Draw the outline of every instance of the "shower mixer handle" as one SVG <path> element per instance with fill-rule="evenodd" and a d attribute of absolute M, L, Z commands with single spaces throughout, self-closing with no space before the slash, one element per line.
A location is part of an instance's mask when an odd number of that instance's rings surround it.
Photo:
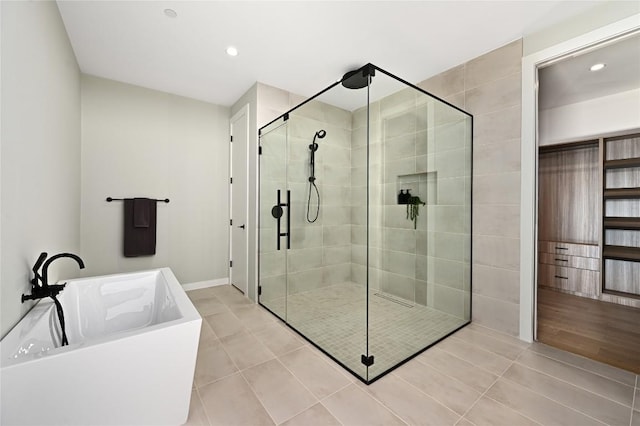
<path fill-rule="evenodd" d="M 281 206 L 282 205 L 276 205 L 272 207 L 271 213 L 274 218 L 277 219 L 281 218 L 283 214 L 283 210 Z"/>

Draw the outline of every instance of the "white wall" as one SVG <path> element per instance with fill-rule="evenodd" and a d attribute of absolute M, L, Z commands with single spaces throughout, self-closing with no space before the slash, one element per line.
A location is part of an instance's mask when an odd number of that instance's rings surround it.
<path fill-rule="evenodd" d="M 527 56 L 531 54 L 556 45 L 585 34 L 593 30 L 618 21 L 633 15 L 640 13 L 640 2 L 634 1 L 610 1 L 612 0 L 601 3 L 579 15 L 554 25 L 532 34 L 525 35 L 523 42 L 523 55 Z"/>
<path fill-rule="evenodd" d="M 228 278 L 228 240 L 229 108 L 96 77 L 82 75 L 82 176 L 81 241 L 82 253 L 87 266 L 85 276 L 170 266 L 182 284 Z M 170 198 L 170 204 L 158 203 L 156 255 L 126 259 L 122 253 L 123 202 L 105 202 L 107 196 L 118 198 L 133 197 Z"/>
<path fill-rule="evenodd" d="M 547 145 L 580 138 L 603 135 L 609 133 L 640 128 L 640 88 L 572 104 L 541 110 L 539 117 L 539 145 Z"/>
<path fill-rule="evenodd" d="M 80 76 L 77 64 L 55 2 L 1 2 L 2 77 L 1 108 L 2 113 L 1 146 L 1 194 L 2 200 L 1 223 L 1 325 L 0 333 L 3 337 L 32 306 L 32 301 L 21 305 L 20 294 L 29 291 L 30 269 L 41 251 L 47 251 L 51 254 L 66 251 L 80 254 L 80 216 Z M 68 260 L 62 260 L 55 263 L 50 270 L 51 281 L 78 275 L 77 264 Z"/>

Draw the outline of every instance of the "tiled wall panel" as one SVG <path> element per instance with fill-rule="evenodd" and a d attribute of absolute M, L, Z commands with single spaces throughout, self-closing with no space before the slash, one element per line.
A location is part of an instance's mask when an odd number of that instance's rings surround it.
<path fill-rule="evenodd" d="M 473 321 L 516 336 L 519 329 L 519 267 L 520 184 L 521 76 L 522 41 L 518 40 L 420 83 L 420 87 L 457 105 L 474 115 L 473 239 Z"/>

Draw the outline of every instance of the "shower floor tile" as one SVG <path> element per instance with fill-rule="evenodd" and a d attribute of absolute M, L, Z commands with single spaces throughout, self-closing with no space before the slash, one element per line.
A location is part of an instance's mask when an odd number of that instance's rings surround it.
<path fill-rule="evenodd" d="M 367 292 L 363 286 L 348 282 L 320 288 L 289 296 L 286 308 L 286 317 L 290 325 L 340 362 L 363 378 L 367 379 L 366 367 L 361 363 L 361 355 L 367 354 Z M 424 306 L 382 297 L 377 290 L 369 290 L 369 316 L 368 355 L 374 355 L 374 363 L 369 369 L 367 378 L 372 379 L 428 346 L 464 324 L 464 319 Z M 262 302 L 275 312 L 285 312 L 284 298 Z"/>

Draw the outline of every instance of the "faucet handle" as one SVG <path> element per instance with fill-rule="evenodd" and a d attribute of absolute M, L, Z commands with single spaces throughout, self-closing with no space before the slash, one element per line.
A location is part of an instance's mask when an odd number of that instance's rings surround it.
<path fill-rule="evenodd" d="M 38 259 L 31 269 L 33 272 L 33 277 L 30 282 L 32 287 L 38 287 L 38 280 L 42 281 L 42 277 L 38 274 L 38 270 L 44 261 L 47 257 L 47 252 L 43 251 L 38 258 Z"/>
<path fill-rule="evenodd" d="M 40 268 L 43 262 L 44 262 L 48 255 L 47 252 L 42 252 L 34 265 L 32 269 L 33 273 L 37 275 L 37 272 Z"/>
<path fill-rule="evenodd" d="M 35 277 L 30 280 L 30 282 L 34 288 L 38 286 L 38 280 L 42 278 L 41 277 L 38 273 L 38 271 L 48 255 L 47 252 L 42 252 L 37 260 L 34 265 L 32 269 L 34 276 Z"/>

